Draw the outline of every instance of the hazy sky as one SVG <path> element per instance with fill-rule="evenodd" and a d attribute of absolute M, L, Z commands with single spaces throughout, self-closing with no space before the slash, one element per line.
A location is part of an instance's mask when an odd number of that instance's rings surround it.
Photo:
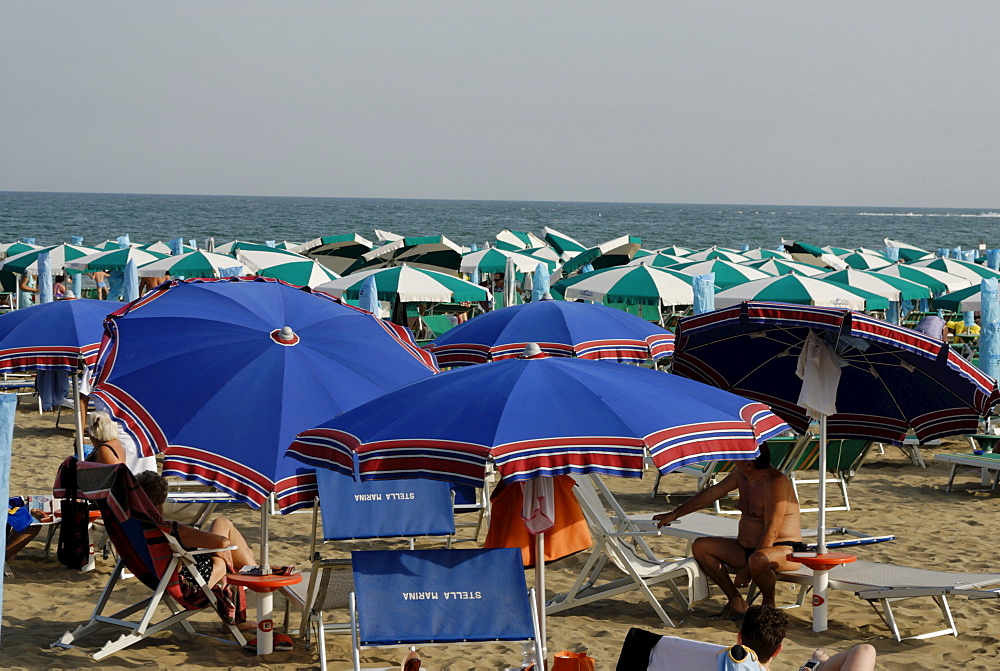
<path fill-rule="evenodd" d="M 0 190 L 18 190 L 481 199 L 860 205 L 996 208 L 1000 203 L 1000 5 L 996 0 L 720 2 L 705 0 L 634 2 L 507 0 L 123 1 L 0 0 Z"/>

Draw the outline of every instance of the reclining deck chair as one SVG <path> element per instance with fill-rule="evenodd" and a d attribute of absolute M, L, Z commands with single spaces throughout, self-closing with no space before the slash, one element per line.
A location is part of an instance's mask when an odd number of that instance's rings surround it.
<path fill-rule="evenodd" d="M 110 639 L 91 657 L 100 660 L 177 623 L 190 633 L 194 631 L 187 619 L 209 605 L 214 613 L 220 607 L 217 596 L 204 582 L 197 570 L 194 556 L 217 550 L 185 550 L 167 530 L 169 528 L 125 466 L 80 462 L 71 456 L 60 466 L 55 488 L 55 496 L 87 499 L 96 502 L 101 511 L 107 532 L 119 558 L 88 622 L 65 634 L 50 647 L 72 648 L 76 641 L 106 627 L 124 628 L 124 633 Z M 152 595 L 109 616 L 103 613 L 125 568 L 153 591 Z M 185 599 L 177 573 L 182 566 L 187 568 L 201 588 L 200 592 Z M 160 604 L 166 605 L 172 615 L 156 623 L 152 620 Z M 239 645 L 245 644 L 245 639 L 235 625 L 222 620 Z M 142 614 L 137 622 L 124 619 L 136 613 Z"/>
<path fill-rule="evenodd" d="M 948 604 L 947 596 L 964 596 L 970 598 L 1000 598 L 1000 587 L 993 589 L 982 589 L 991 586 L 1000 585 L 1000 573 L 955 573 L 864 561 L 858 561 L 835 568 L 829 574 L 829 589 L 850 591 L 869 603 L 887 626 L 896 642 L 903 641 L 891 604 L 899 601 L 930 596 L 939 608 L 947 626 L 943 629 L 910 636 L 905 639 L 924 639 L 948 634 L 957 636 L 958 632 Z M 802 585 L 796 604 L 800 606 L 804 604 L 806 595 L 813 582 L 812 572 L 804 566 L 793 572 L 778 574 L 778 580 Z"/>
<path fill-rule="evenodd" d="M 663 584 L 671 591 L 682 611 L 689 610 L 690 604 L 707 597 L 707 581 L 693 558 L 659 559 L 643 539 L 644 535 L 659 535 L 654 531 L 641 531 L 634 529 L 619 530 L 607 513 L 598 491 L 589 478 L 599 479 L 598 475 L 574 476 L 576 484 L 574 489 L 595 543 L 583 568 L 568 591 L 549 600 L 546 605 L 546 613 L 551 614 L 634 590 L 640 591 L 664 623 L 671 627 L 675 625 L 651 590 L 652 586 Z M 627 575 L 621 578 L 598 584 L 601 575 L 609 562 Z M 687 577 L 687 597 L 680 589 L 675 580 Z M 619 518 L 619 511 L 615 509 L 615 519 Z"/>
<path fill-rule="evenodd" d="M 671 636 L 662 635 L 633 627 L 629 631 L 625 638 L 616 668 L 619 671 L 687 671 L 693 669 L 716 669 L 718 653 L 728 650 L 728 646 Z"/>
<path fill-rule="evenodd" d="M 299 631 L 309 645 L 313 632 L 317 636 L 321 668 L 326 669 L 325 633 L 349 633 L 350 622 L 325 622 L 325 614 L 332 610 L 348 608 L 348 595 L 353 588 L 350 559 L 323 559 L 316 550 L 318 518 L 322 518 L 322 536 L 325 541 L 343 541 L 408 538 L 412 549 L 416 537 L 445 538 L 448 544 L 455 531 L 452 490 L 447 482 L 417 479 L 356 482 L 350 477 L 325 469 L 318 469 L 316 474 L 319 497 L 314 509 L 311 570 L 303 571 L 302 583 L 281 589 L 288 609 L 294 607 L 301 612 Z M 286 609 L 286 629 L 291 613 Z"/>
<path fill-rule="evenodd" d="M 352 553 L 355 590 L 350 596 L 354 669 L 360 670 L 360 652 L 361 648 L 495 642 L 500 643 L 532 643 L 538 660 L 542 658 L 537 614 L 532 607 L 532 591 L 526 588 L 521 553 L 517 548 L 390 551 L 356 551 Z"/>
<path fill-rule="evenodd" d="M 850 511 L 850 504 L 847 491 L 848 486 L 858 472 L 874 445 L 871 441 L 859 439 L 828 440 L 827 462 L 828 476 L 826 480 L 827 485 L 836 484 L 839 488 L 844 502 L 844 506 L 826 506 L 826 511 Z M 799 496 L 798 486 L 804 484 L 819 484 L 819 479 L 803 479 L 798 473 L 804 471 L 816 471 L 818 467 L 819 448 L 818 439 L 814 440 L 794 451 L 787 462 L 780 469 L 790 478 L 797 497 Z M 816 512 L 818 508 L 803 508 L 800 512 Z"/>

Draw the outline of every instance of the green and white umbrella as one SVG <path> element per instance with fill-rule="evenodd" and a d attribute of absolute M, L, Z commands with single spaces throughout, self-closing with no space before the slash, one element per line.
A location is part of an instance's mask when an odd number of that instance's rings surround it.
<path fill-rule="evenodd" d="M 684 257 L 694 252 L 695 250 L 688 248 L 677 246 L 670 246 L 658 250 L 654 250 L 654 252 L 675 256 Z"/>
<path fill-rule="evenodd" d="M 307 286 L 314 288 L 326 283 L 341 278 L 333 271 L 310 258 L 298 257 L 277 251 L 242 250 L 237 253 L 238 260 L 251 272 L 259 276 L 275 278 L 299 286 Z"/>
<path fill-rule="evenodd" d="M 534 234 L 529 232 L 505 229 L 496 235 L 497 247 L 505 250 L 514 251 L 523 250 L 545 246 L 547 242 Z"/>
<path fill-rule="evenodd" d="M 364 254 L 371 251 L 374 247 L 374 243 L 356 233 L 325 236 L 314 239 L 300 245 L 292 247 L 289 251 L 301 254 L 318 262 L 337 273 L 342 274 Z"/>
<path fill-rule="evenodd" d="M 551 271 L 555 265 L 548 261 L 535 257 L 496 248 L 492 248 L 468 253 L 463 256 L 459 270 L 464 273 L 471 274 L 477 271 L 481 273 L 504 273 L 506 269 L 507 259 L 512 259 L 517 273 L 533 273 L 540 262 Z"/>
<path fill-rule="evenodd" d="M 711 247 L 694 251 L 686 255 L 687 260 L 692 262 L 705 261 L 720 259 L 736 263 L 746 262 L 749 259 L 735 250 L 718 247 Z"/>
<path fill-rule="evenodd" d="M 0 266 L 1 270 L 22 274 L 28 273 L 38 274 L 37 259 L 44 252 L 49 252 L 50 267 L 54 275 L 66 273 L 75 274 L 81 272 L 67 265 L 68 262 L 82 258 L 97 251 L 93 248 L 62 243 L 64 244 L 34 249 L 12 256 L 7 257 Z"/>
<path fill-rule="evenodd" d="M 888 260 L 884 256 L 880 255 L 857 252 L 852 252 L 839 257 L 851 268 L 858 270 L 874 270 L 886 267 L 893 264 Z"/>
<path fill-rule="evenodd" d="M 301 246 L 303 243 L 292 242 L 288 241 L 280 241 L 276 243 L 275 248 L 286 251 L 291 251 Z"/>
<path fill-rule="evenodd" d="M 92 246 L 95 249 L 102 251 L 108 251 L 121 249 L 120 243 L 116 240 L 107 240 L 103 242 Z M 130 247 L 137 248 L 141 245 L 137 243 L 130 243 Z"/>
<path fill-rule="evenodd" d="M 648 265 L 652 267 L 661 268 L 673 267 L 679 264 L 686 264 L 695 263 L 686 258 L 661 252 L 657 252 L 652 255 L 634 258 L 626 265 L 630 266 L 641 265 Z"/>
<path fill-rule="evenodd" d="M 64 264 L 67 269 L 89 272 L 102 271 L 124 271 L 129 260 L 133 260 L 138 267 L 167 256 L 168 255 L 144 251 L 134 247 L 124 248 L 118 248 L 99 252 L 68 261 Z"/>
<path fill-rule="evenodd" d="M 1000 279 L 1000 272 L 991 269 L 983 265 L 955 259 L 937 258 L 913 262 L 908 266 L 916 268 L 930 268 L 968 279 L 970 282 L 979 283 L 982 279 L 995 278 Z"/>
<path fill-rule="evenodd" d="M 189 278 L 203 278 L 220 277 L 220 271 L 227 270 L 226 275 L 229 276 L 246 274 L 243 264 L 232 256 L 207 252 L 198 250 L 174 256 L 168 256 L 142 265 L 137 268 L 137 274 L 141 277 L 161 277 L 165 276 Z M 233 268 L 239 268 L 234 273 Z"/>
<path fill-rule="evenodd" d="M 472 283 L 448 274 L 404 265 L 390 268 L 363 270 L 316 287 L 318 291 L 351 300 L 357 300 L 363 282 L 369 275 L 375 275 L 378 300 L 396 302 L 420 302 L 443 303 L 471 301 L 491 301 L 492 297 L 487 290 Z"/>
<path fill-rule="evenodd" d="M 898 277 L 865 270 L 847 269 L 849 270 L 835 271 L 817 276 L 816 279 L 838 283 L 877 294 L 891 301 L 917 300 L 931 297 L 931 291 L 927 286 Z"/>
<path fill-rule="evenodd" d="M 894 247 L 899 249 L 899 257 L 901 261 L 910 262 L 921 260 L 928 257 L 933 258 L 934 256 L 930 251 L 905 243 L 888 238 L 884 238 L 885 247 Z"/>
<path fill-rule="evenodd" d="M 692 277 L 676 271 L 654 268 L 647 265 L 633 266 L 620 266 L 582 274 L 561 280 L 552 285 L 552 292 L 561 294 L 567 301 L 580 299 L 610 304 L 619 303 L 657 305 L 663 307 L 693 304 Z"/>
<path fill-rule="evenodd" d="M 845 255 L 857 250 L 852 250 L 848 249 L 830 246 L 823 246 L 820 248 L 824 253 L 832 254 L 836 256 L 840 256 Z"/>
<path fill-rule="evenodd" d="M 545 241 L 559 256 L 561 260 L 565 261 L 587 250 L 586 246 L 575 239 L 569 236 L 559 232 L 549 227 L 543 227 L 543 237 Z"/>
<path fill-rule="evenodd" d="M 847 268 L 847 264 L 830 251 L 820 247 L 799 241 L 790 241 L 782 240 L 787 252 L 791 255 L 793 260 L 810 265 L 833 270 L 842 270 Z M 847 254 L 851 250 L 840 250 Z"/>
<path fill-rule="evenodd" d="M 453 271 L 457 274 L 461 261 L 463 248 L 442 235 L 431 236 L 405 237 L 375 248 L 364 254 L 345 270 L 345 276 L 366 268 L 381 268 L 399 266 L 405 264 L 414 268 L 421 268 L 444 272 Z"/>
<path fill-rule="evenodd" d="M 786 252 L 772 249 L 756 248 L 744 252 L 740 252 L 745 258 L 752 260 L 764 260 L 772 258 L 791 260 L 791 255 Z"/>
<path fill-rule="evenodd" d="M 967 311 L 982 312 L 981 282 L 969 287 L 937 297 L 931 301 L 931 308 L 936 310 L 938 309 L 949 310 L 957 313 Z"/>
<path fill-rule="evenodd" d="M 234 240 L 229 242 L 215 245 L 213 252 L 219 254 L 226 254 L 235 256 L 236 250 L 238 246 L 246 244 L 259 244 L 257 243 L 251 243 L 239 240 Z M 266 246 L 265 244 L 260 246 Z"/>
<path fill-rule="evenodd" d="M 21 253 L 30 251 L 41 248 L 41 245 L 27 243 L 20 241 L 13 241 L 15 242 L 0 244 L 0 259 L 7 257 L 11 257 Z"/>
<path fill-rule="evenodd" d="M 742 264 L 775 276 L 792 274 L 803 276 L 816 276 L 826 272 L 823 268 L 790 260 L 774 258 L 757 261 Z"/>
<path fill-rule="evenodd" d="M 827 307 L 844 308 L 857 311 L 887 309 L 889 301 L 875 294 L 843 285 L 808 277 L 793 275 L 785 275 L 758 280 L 737 286 L 719 293 L 715 297 L 715 305 L 717 309 L 729 307 L 748 301 L 759 301 L 778 302 Z"/>
<path fill-rule="evenodd" d="M 172 254 L 172 249 L 168 243 L 160 241 L 143 245 L 139 245 L 139 249 L 152 252 L 161 253 L 169 255 Z M 197 251 L 196 248 L 182 244 L 180 252 L 185 253 Z M 225 252 L 216 252 L 220 254 Z"/>
<path fill-rule="evenodd" d="M 671 269 L 691 276 L 704 275 L 710 273 L 715 273 L 715 286 L 722 290 L 751 281 L 772 277 L 767 273 L 749 266 L 734 263 L 720 259 L 711 260 L 677 265 L 670 268 Z"/>
<path fill-rule="evenodd" d="M 882 274 L 900 277 L 927 286 L 932 292 L 939 293 L 952 292 L 965 288 L 974 284 L 978 284 L 980 280 L 972 280 L 945 272 L 937 269 L 925 267 L 915 267 L 911 264 L 894 264 L 875 272 Z"/>
<path fill-rule="evenodd" d="M 641 237 L 626 235 L 608 241 L 579 253 L 567 262 L 553 274 L 553 279 L 566 277 L 589 263 L 596 269 L 600 269 L 627 264 L 641 247 Z"/>
<path fill-rule="evenodd" d="M 525 249 L 518 252 L 526 255 L 535 257 L 544 261 L 550 262 L 553 266 L 559 263 L 561 260 L 557 252 L 553 248 L 546 246 L 534 248 Z"/>

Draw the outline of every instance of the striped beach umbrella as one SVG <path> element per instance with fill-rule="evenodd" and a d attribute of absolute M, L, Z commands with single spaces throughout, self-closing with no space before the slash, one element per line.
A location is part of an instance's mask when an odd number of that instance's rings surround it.
<path fill-rule="evenodd" d="M 491 248 L 467 253 L 463 255 L 459 271 L 470 275 L 475 272 L 484 273 L 504 273 L 506 269 L 507 259 L 512 259 L 517 273 L 533 273 L 539 263 L 546 265 L 550 271 L 554 269 L 555 264 L 537 257 L 497 248 Z"/>
<path fill-rule="evenodd" d="M 27 243 L 20 241 L 13 241 L 15 242 L 0 244 L 0 259 L 17 255 L 21 253 L 30 251 L 41 248 L 41 245 Z"/>
<path fill-rule="evenodd" d="M 931 308 L 936 310 L 941 309 L 956 312 L 964 312 L 968 311 L 977 312 L 981 312 L 982 308 L 981 283 L 978 283 L 963 289 L 939 296 L 931 301 Z"/>
<path fill-rule="evenodd" d="M 74 273 L 80 272 L 67 266 L 67 262 L 82 258 L 97 251 L 93 248 L 64 243 L 64 244 L 34 249 L 12 256 L 7 257 L 0 265 L 1 270 L 22 274 L 29 273 L 38 274 L 37 260 L 40 254 L 48 252 L 51 270 L 55 275 L 63 272 Z"/>
<path fill-rule="evenodd" d="M 675 265 L 670 269 L 687 274 L 693 277 L 710 273 L 715 273 L 715 286 L 722 290 L 751 281 L 771 277 L 768 273 L 748 266 L 734 263 L 720 259 Z"/>
<path fill-rule="evenodd" d="M 894 247 L 899 249 L 899 257 L 901 261 L 910 262 L 921 260 L 925 258 L 934 258 L 934 256 L 930 251 L 905 243 L 888 238 L 884 238 L 884 244 L 888 247 Z"/>
<path fill-rule="evenodd" d="M 926 260 L 916 261 L 908 265 L 917 268 L 930 268 L 961 277 L 978 284 L 982 279 L 995 278 L 1000 278 L 1000 273 L 983 265 L 955 259 L 936 258 Z"/>
<path fill-rule="evenodd" d="M 830 246 L 822 246 L 821 248 L 825 253 L 832 254 L 836 256 L 842 256 L 859 250 L 853 250 L 842 248 Z"/>
<path fill-rule="evenodd" d="M 440 366 L 463 366 L 518 357 L 528 343 L 537 343 L 544 354 L 552 356 L 570 356 L 638 363 L 667 356 L 672 352 L 673 334 L 646 320 L 623 311 L 601 305 L 552 300 L 543 300 L 491 311 L 457 326 L 435 339 L 432 349 Z"/>
<path fill-rule="evenodd" d="M 931 291 L 924 285 L 909 281 L 896 276 L 881 274 L 871 271 L 849 269 L 840 271 L 835 271 L 817 276 L 816 279 L 842 284 L 874 293 L 895 302 L 927 298 L 931 297 Z"/>
<path fill-rule="evenodd" d="M 598 269 L 625 265 L 631 260 L 641 247 L 641 239 L 637 236 L 626 235 L 605 242 L 581 252 L 565 263 L 554 274 L 558 277 L 565 277 L 589 264 Z"/>
<path fill-rule="evenodd" d="M 851 268 L 861 270 L 876 270 L 893 264 L 889 261 L 885 257 L 879 254 L 872 254 L 857 252 L 852 252 L 839 257 Z"/>
<path fill-rule="evenodd" d="M 784 275 L 745 283 L 716 294 L 715 299 L 716 307 L 721 309 L 749 301 L 764 301 L 828 307 L 845 308 L 858 311 L 887 309 L 889 301 L 881 296 L 859 289 L 814 278 L 794 275 Z"/>
<path fill-rule="evenodd" d="M 244 244 L 258 244 L 239 240 L 234 240 L 229 242 L 216 245 L 214 248 L 214 253 L 231 255 L 235 257 L 235 252 L 237 247 Z"/>
<path fill-rule="evenodd" d="M 168 243 L 161 241 L 156 242 L 143 245 L 139 245 L 139 249 L 152 252 L 160 253 L 168 255 L 172 254 L 172 249 Z M 197 251 L 196 248 L 186 245 L 181 246 L 182 253 L 185 253 Z M 218 252 L 222 254 L 226 252 Z"/>
<path fill-rule="evenodd" d="M 895 264 L 878 270 L 879 274 L 891 275 L 903 278 L 926 286 L 932 291 L 936 293 L 952 292 L 978 283 L 982 280 L 972 280 L 932 268 L 924 267 L 915 267 L 911 264 Z"/>
<path fill-rule="evenodd" d="M 458 272 L 463 251 L 462 247 L 442 235 L 432 236 L 405 237 L 375 248 L 363 254 L 343 272 L 345 276 L 366 268 L 381 268 L 399 266 L 405 264 L 415 268 L 421 268 L 445 272 L 450 271 Z"/>
<path fill-rule="evenodd" d="M 662 268 L 671 267 L 680 264 L 688 264 L 693 262 L 686 258 L 661 252 L 657 252 L 647 256 L 633 258 L 627 265 L 631 266 L 638 265 L 647 265 L 658 268 Z"/>
<path fill-rule="evenodd" d="M 362 255 L 374 249 L 374 243 L 356 233 L 345 234 L 320 237 L 290 248 L 289 250 L 312 258 L 341 275 Z"/>
<path fill-rule="evenodd" d="M 587 247 L 573 238 L 557 231 L 549 227 L 543 227 L 543 237 L 546 243 L 559 255 L 561 260 L 567 260 L 580 253 L 586 251 Z"/>
<path fill-rule="evenodd" d="M 546 241 L 531 232 L 519 231 L 505 229 L 496 235 L 497 247 L 511 251 L 523 250 L 528 249 L 546 246 Z"/>
<path fill-rule="evenodd" d="M 242 264 L 231 256 L 222 254 L 211 253 L 198 250 L 174 256 L 168 256 L 139 266 L 136 273 L 141 277 L 161 277 L 165 276 L 191 278 L 220 277 L 220 271 L 226 269 L 239 268 L 234 275 L 241 275 L 246 274 Z M 229 272 L 227 276 L 233 276 L 234 272 Z"/>
<path fill-rule="evenodd" d="M 743 264 L 757 269 L 772 275 L 782 275 L 793 274 L 803 276 L 816 276 L 824 273 L 827 269 L 782 258 L 770 258 Z"/>
<path fill-rule="evenodd" d="M 665 307 L 693 304 L 692 277 L 680 272 L 642 265 L 638 266 L 623 266 L 577 275 L 552 284 L 552 290 L 562 295 L 567 300 L 587 300 L 608 303 L 643 304 Z"/>
<path fill-rule="evenodd" d="M 735 250 L 718 247 L 710 247 L 703 249 L 697 250 L 685 255 L 688 260 L 694 262 L 720 259 L 736 263 L 746 262 L 749 259 Z"/>
<path fill-rule="evenodd" d="M 793 260 L 810 265 L 835 270 L 846 269 L 847 265 L 831 251 L 801 241 L 783 241 L 786 251 L 791 254 Z M 845 253 L 850 253 L 850 250 L 839 250 Z"/>
<path fill-rule="evenodd" d="M 689 248 L 677 246 L 676 245 L 662 248 L 662 249 L 653 250 L 654 252 L 659 253 L 668 254 L 674 256 L 686 257 L 688 255 L 694 252 L 695 250 Z"/>
<path fill-rule="evenodd" d="M 757 248 L 740 253 L 745 257 L 752 260 L 763 260 L 773 258 L 791 260 L 791 255 L 786 252 L 762 248 Z"/>
<path fill-rule="evenodd" d="M 247 250 L 237 252 L 238 259 L 249 271 L 258 276 L 278 279 L 297 286 L 306 286 L 314 288 L 326 283 L 341 278 L 336 273 L 312 259 L 278 252 L 270 252 L 254 250 Z"/>
<path fill-rule="evenodd" d="M 124 271 L 126 264 L 132 259 L 137 267 L 165 257 L 165 254 L 144 251 L 134 247 L 124 248 L 116 247 L 116 248 L 91 254 L 64 263 L 67 269 L 89 272 L 100 271 Z"/>
<path fill-rule="evenodd" d="M 357 301 L 362 284 L 367 277 L 372 275 L 376 277 L 378 299 L 383 301 L 402 302 L 421 302 L 444 303 L 470 301 L 490 301 L 492 297 L 486 289 L 454 276 L 429 270 L 404 266 L 389 268 L 364 270 L 321 285 L 315 290 L 334 296 Z"/>

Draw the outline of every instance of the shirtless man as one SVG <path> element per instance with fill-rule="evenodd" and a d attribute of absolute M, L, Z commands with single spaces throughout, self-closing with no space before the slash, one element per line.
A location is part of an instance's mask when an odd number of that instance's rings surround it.
<path fill-rule="evenodd" d="M 165 276 L 161 276 L 157 277 L 141 277 L 140 280 L 139 293 L 140 297 L 145 295 L 149 291 L 153 290 L 161 284 L 169 280 L 169 278 Z"/>
<path fill-rule="evenodd" d="M 770 464 L 770 454 L 766 444 L 760 444 L 760 456 L 753 460 L 739 461 L 733 472 L 722 481 L 699 492 L 672 511 L 654 516 L 659 527 L 668 525 L 682 516 L 708 506 L 734 490 L 738 490 L 741 515 L 737 538 L 703 537 L 694 542 L 692 552 L 700 567 L 725 592 L 728 602 L 716 618 L 739 620 L 749 607 L 739 591 L 753 580 L 761 592 L 764 605 L 774 607 L 776 572 L 793 571 L 800 565 L 785 559 L 790 552 L 806 550 L 801 535 L 799 505 L 791 483 L 787 477 Z M 737 570 L 735 580 L 731 579 L 727 566 Z"/>
<path fill-rule="evenodd" d="M 108 273 L 104 271 L 96 271 L 89 275 L 96 285 L 99 300 L 106 300 L 109 292 L 108 285 Z"/>

